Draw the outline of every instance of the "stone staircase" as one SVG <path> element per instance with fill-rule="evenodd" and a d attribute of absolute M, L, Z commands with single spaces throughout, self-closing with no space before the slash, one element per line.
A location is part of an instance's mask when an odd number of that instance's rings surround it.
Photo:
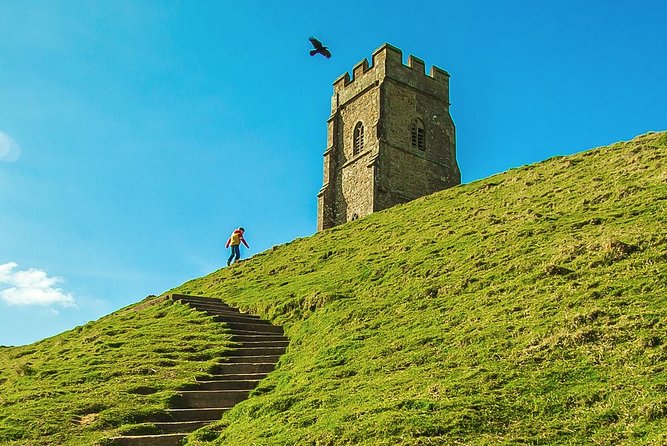
<path fill-rule="evenodd" d="M 279 358 L 287 348 L 288 340 L 283 333 L 283 329 L 255 316 L 243 313 L 217 299 L 207 297 L 173 294 L 170 298 L 213 316 L 229 328 L 232 338 L 238 345 L 224 361 L 216 365 L 209 376 L 180 391 L 165 413 L 145 422 L 160 431 L 156 434 L 133 435 L 128 434 L 110 439 L 107 444 L 115 446 L 177 446 L 185 436 L 189 433 L 221 418 L 222 414 L 239 402 L 247 398 L 250 392 L 267 374 L 273 370 Z"/>

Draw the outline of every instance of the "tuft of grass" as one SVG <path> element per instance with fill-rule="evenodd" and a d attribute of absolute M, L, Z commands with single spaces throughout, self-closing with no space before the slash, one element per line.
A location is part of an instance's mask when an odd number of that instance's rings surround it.
<path fill-rule="evenodd" d="M 214 296 L 283 325 L 291 342 L 277 369 L 244 401 L 225 414 L 222 420 L 188 436 L 187 445 L 407 445 L 624 444 L 659 445 L 667 443 L 667 185 L 667 133 L 650 133 L 629 141 L 566 157 L 557 157 L 438 193 L 278 247 L 175 288 L 172 292 Z M 131 432 L 144 414 L 163 409 L 176 386 L 207 370 L 208 361 L 194 362 L 196 352 L 213 351 L 224 356 L 226 337 L 206 319 L 178 305 L 160 304 L 128 308 L 79 329 L 30 346 L 0 350 L 0 439 L 15 444 L 88 444 L 110 432 Z M 24 408 L 21 402 L 29 396 L 36 402 Z"/>

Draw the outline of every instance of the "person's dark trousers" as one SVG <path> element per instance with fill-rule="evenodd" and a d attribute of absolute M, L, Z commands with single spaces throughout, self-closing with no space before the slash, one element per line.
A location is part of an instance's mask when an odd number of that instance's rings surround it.
<path fill-rule="evenodd" d="M 230 246 L 231 250 L 231 254 L 227 261 L 227 265 L 230 265 L 233 261 L 237 261 L 240 257 L 240 249 L 239 245 L 232 245 Z"/>

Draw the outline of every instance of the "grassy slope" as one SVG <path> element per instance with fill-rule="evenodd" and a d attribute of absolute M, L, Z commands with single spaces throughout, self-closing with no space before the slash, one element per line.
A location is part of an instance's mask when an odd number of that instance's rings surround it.
<path fill-rule="evenodd" d="M 188 308 L 163 301 L 148 305 L 135 305 L 78 328 L 28 346 L 0 349 L 0 444 L 47 446 L 77 445 L 92 445 L 97 440 L 118 431 L 118 427 L 130 428 L 132 423 L 143 415 L 161 410 L 176 388 L 188 382 L 215 362 L 215 357 L 224 356 L 229 337 L 221 332 L 220 326 Z"/>
<path fill-rule="evenodd" d="M 186 283 L 173 291 L 217 296 L 284 324 L 292 345 L 278 367 L 251 399 L 227 413 L 219 424 L 193 434 L 189 444 L 269 445 L 400 444 L 662 444 L 667 443 L 667 208 L 667 132 L 565 158 L 556 158 L 436 194 L 273 249 L 241 264 Z M 16 439 L 13 444 L 86 444 L 147 412 L 154 411 L 170 397 L 172 389 L 205 368 L 224 350 L 225 336 L 211 323 L 181 306 L 162 303 L 138 310 L 127 308 L 84 327 L 27 347 L 0 349 L 0 443 Z M 143 396 L 141 386 L 153 387 L 158 392 Z M 29 395 L 35 402 L 18 403 Z M 145 357 L 150 365 L 137 365 Z"/>
<path fill-rule="evenodd" d="M 286 327 L 292 346 L 277 370 L 252 398 L 227 414 L 217 428 L 229 425 L 218 437 L 215 427 L 191 438 L 191 444 L 268 445 L 305 444 L 417 445 L 440 444 L 667 444 L 667 132 L 564 158 L 555 158 L 423 198 L 264 253 L 243 264 L 182 285 L 177 291 L 216 296 L 273 318 Z"/>

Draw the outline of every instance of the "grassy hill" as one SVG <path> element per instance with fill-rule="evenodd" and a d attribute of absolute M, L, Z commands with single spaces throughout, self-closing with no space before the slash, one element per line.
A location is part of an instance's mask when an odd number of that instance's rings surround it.
<path fill-rule="evenodd" d="M 275 372 L 245 401 L 226 414 L 220 422 L 190 435 L 188 445 L 259 445 L 620 444 L 667 445 L 667 133 L 652 133 L 618 144 L 567 157 L 559 157 L 450 189 L 276 248 L 169 291 L 218 297 L 283 325 L 292 343 Z M 31 346 L 0 349 L 0 443 L 22 445 L 85 445 L 125 429 L 145 415 L 163 408 L 178 386 L 205 372 L 226 349 L 227 337 L 216 324 L 187 308 L 156 297 Z"/>

